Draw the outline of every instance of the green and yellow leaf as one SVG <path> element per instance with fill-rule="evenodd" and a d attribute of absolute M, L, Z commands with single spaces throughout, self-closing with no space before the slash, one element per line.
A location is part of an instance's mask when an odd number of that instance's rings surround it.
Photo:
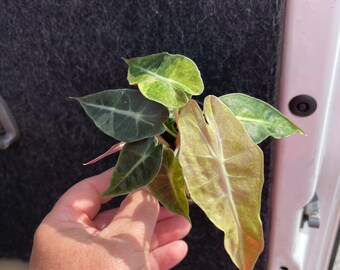
<path fill-rule="evenodd" d="M 128 73 L 128 80 L 131 85 L 137 84 L 144 96 L 159 103 L 160 103 L 169 108 L 179 108 L 186 104 L 190 95 L 198 95 L 202 93 L 204 86 L 198 69 L 195 63 L 190 59 L 181 55 L 172 55 L 163 51 L 163 53 L 153 54 L 148 56 L 129 59 L 124 59 L 129 66 Z"/>
<path fill-rule="evenodd" d="M 148 185 L 149 189 L 156 198 L 166 207 L 170 210 L 186 218 L 190 223 L 189 211 L 189 207 L 186 195 L 186 187 L 182 172 L 182 169 L 179 163 L 178 158 L 174 156 L 173 150 L 167 148 L 163 150 L 163 159 L 162 163 L 161 168 L 154 180 Z"/>
<path fill-rule="evenodd" d="M 157 145 L 157 140 L 154 138 L 149 138 L 139 141 L 125 144 L 120 154 L 116 166 L 114 167 L 110 185 L 102 196 L 114 196 L 126 194 L 134 191 L 141 187 L 149 184 L 156 176 L 161 166 L 162 160 L 162 154 L 163 148 L 161 144 Z"/>
<path fill-rule="evenodd" d="M 126 142 L 131 142 L 140 140 L 162 134 L 165 130 L 164 122 L 168 119 L 169 113 L 168 109 L 160 104 L 145 98 L 138 90 L 128 89 L 118 89 L 114 90 L 107 90 L 83 97 L 74 99 L 80 102 L 82 107 L 98 128 L 106 134 L 118 140 Z"/>
<path fill-rule="evenodd" d="M 183 169 L 183 173 L 190 195 L 194 201 L 206 214 L 215 225 L 225 233 L 224 245 L 226 250 L 237 267 L 243 270 L 249 270 L 253 268 L 264 246 L 262 225 L 260 217 L 260 205 L 263 182 L 263 154 L 261 149 L 252 141 L 244 127 L 228 108 L 217 98 L 217 97 L 207 96 L 204 102 L 204 115 L 195 101 L 190 100 L 186 106 L 181 109 L 179 120 L 179 129 L 181 136 L 179 159 Z"/>
<path fill-rule="evenodd" d="M 304 134 L 304 131 L 299 128 L 280 112 L 269 104 L 259 99 L 254 98 L 244 94 L 238 93 L 231 94 L 228 94 L 220 97 L 220 99 L 234 114 L 243 124 L 255 143 L 260 143 L 269 136 L 271 136 L 277 139 L 289 136 L 295 133 Z"/>

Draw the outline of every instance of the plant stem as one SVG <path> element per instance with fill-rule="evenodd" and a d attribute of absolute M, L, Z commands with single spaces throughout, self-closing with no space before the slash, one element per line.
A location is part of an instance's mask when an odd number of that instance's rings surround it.
<path fill-rule="evenodd" d="M 176 147 L 174 153 L 176 157 L 179 151 L 180 145 L 180 132 L 178 129 L 178 132 L 175 143 Z M 178 122 L 179 116 L 178 111 L 179 110 L 175 109 L 173 111 L 174 117 L 178 128 L 178 125 L 179 127 Z"/>
<path fill-rule="evenodd" d="M 168 148 L 170 148 L 170 146 L 168 142 L 161 136 L 159 136 L 161 135 L 157 136 L 157 138 L 159 142 L 160 143 L 164 145 Z"/>
<path fill-rule="evenodd" d="M 172 136 L 175 138 L 178 136 L 166 126 L 165 125 L 166 132 L 167 132 Z"/>
<path fill-rule="evenodd" d="M 173 109 L 173 111 L 174 117 L 178 128 L 178 120 L 179 116 L 178 111 L 177 109 Z"/>

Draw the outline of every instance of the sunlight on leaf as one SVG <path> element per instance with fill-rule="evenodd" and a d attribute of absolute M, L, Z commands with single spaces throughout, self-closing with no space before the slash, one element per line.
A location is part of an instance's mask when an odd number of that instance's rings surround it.
<path fill-rule="evenodd" d="M 198 69 L 195 63 L 190 59 L 181 55 L 173 55 L 164 52 L 164 53 L 153 54 L 148 56 L 129 59 L 123 59 L 129 65 L 128 74 L 128 80 L 131 85 L 137 84 L 141 92 L 148 98 L 164 105 L 169 108 L 179 108 L 186 104 L 191 95 L 198 95 L 202 93 L 204 86 Z"/>
<path fill-rule="evenodd" d="M 180 165 L 177 157 L 175 157 L 173 151 L 170 149 L 163 149 L 163 159 L 162 163 L 161 168 L 154 180 L 148 185 L 149 189 L 156 198 L 166 207 L 170 210 L 178 214 L 183 216 L 190 222 L 188 202 L 186 196 L 186 187 L 182 173 L 182 169 Z"/>
<path fill-rule="evenodd" d="M 79 98 L 75 98 L 81 105 L 90 118 L 92 119 L 98 128 L 106 134 L 118 140 L 126 142 L 138 141 L 139 140 L 161 134 L 165 131 L 165 127 L 163 123 L 168 119 L 169 113 L 167 108 L 159 104 L 144 97 L 138 90 L 126 89 L 117 89 L 115 90 L 107 90 L 83 97 Z"/>
<path fill-rule="evenodd" d="M 225 105 L 215 96 L 207 96 L 204 102 L 204 115 L 195 101 L 190 100 L 186 106 L 181 109 L 179 120 L 179 129 L 181 136 L 181 144 L 179 159 L 190 195 L 196 204 L 198 204 L 212 222 L 225 233 L 224 245 L 233 262 L 242 270 L 249 270 L 253 268 L 264 246 L 262 224 L 260 218 L 260 205 L 263 182 L 263 154 L 261 149 L 254 143 L 241 123 Z"/>
<path fill-rule="evenodd" d="M 119 156 L 116 166 L 114 167 L 110 184 L 108 188 L 102 196 L 113 196 L 126 194 L 146 185 L 148 185 L 154 178 L 157 174 L 161 166 L 163 147 L 162 145 L 157 145 L 157 140 L 154 138 L 150 138 L 140 141 L 125 144 Z"/>
<path fill-rule="evenodd" d="M 267 103 L 259 99 L 254 98 L 244 94 L 238 93 L 234 93 L 232 94 L 228 94 L 220 97 L 220 99 L 234 114 L 244 125 L 250 135 L 253 139 L 255 143 L 260 143 L 269 136 L 271 136 L 277 139 L 289 136 L 295 133 L 304 134 L 303 130 L 298 127 L 288 119 L 279 111 Z"/>

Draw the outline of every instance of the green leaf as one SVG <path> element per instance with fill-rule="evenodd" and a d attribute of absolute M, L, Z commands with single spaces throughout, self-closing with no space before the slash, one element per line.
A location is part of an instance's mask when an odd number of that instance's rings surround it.
<path fill-rule="evenodd" d="M 160 168 L 162 160 L 162 145 L 157 145 L 157 140 L 154 138 L 150 138 L 126 144 L 123 148 L 119 156 L 116 166 L 114 167 L 110 185 L 103 195 L 104 196 L 113 196 L 126 194 L 146 185 L 148 185 L 156 176 Z"/>
<path fill-rule="evenodd" d="M 128 80 L 131 85 L 139 84 L 137 85 L 145 97 L 160 103 L 169 108 L 179 108 L 186 104 L 191 95 L 198 95 L 202 93 L 204 86 L 198 69 L 195 63 L 190 59 L 181 55 L 172 55 L 163 51 L 163 53 L 153 54 L 148 56 L 129 59 L 123 59 L 129 65 L 128 74 Z"/>
<path fill-rule="evenodd" d="M 228 94 L 220 97 L 220 100 L 226 105 L 227 105 L 237 118 L 242 122 L 255 143 L 260 143 L 269 136 L 271 136 L 278 139 L 295 133 L 304 134 L 304 131 L 299 128 L 276 109 L 264 101 L 239 93 L 232 94 Z"/>
<path fill-rule="evenodd" d="M 207 96 L 204 102 L 204 115 L 196 102 L 192 100 L 180 110 L 179 129 L 181 136 L 181 142 L 179 156 L 180 163 L 182 167 L 185 180 L 190 194 L 195 203 L 201 208 L 215 225 L 225 233 L 224 245 L 231 258 L 238 268 L 245 270 L 253 269 L 254 265 L 263 249 L 263 237 L 262 224 L 260 218 L 260 205 L 263 182 L 263 154 L 261 150 L 252 140 L 247 133 L 244 127 L 228 108 L 217 98 L 217 97 Z"/>
<path fill-rule="evenodd" d="M 156 198 L 166 207 L 170 210 L 178 214 L 183 216 L 190 222 L 188 202 L 186 196 L 186 187 L 183 176 L 181 167 L 179 163 L 178 158 L 174 156 L 173 150 L 167 148 L 163 150 L 163 159 L 161 168 L 154 180 L 148 185 L 149 189 Z"/>
<path fill-rule="evenodd" d="M 98 128 L 106 134 L 120 141 L 129 142 L 135 141 L 161 134 L 165 131 L 165 127 L 162 123 L 168 118 L 169 114 L 167 108 L 144 97 L 138 90 L 126 89 L 118 89 L 114 90 L 107 90 L 83 97 L 74 99 L 78 100 L 88 115 L 94 122 Z"/>
<path fill-rule="evenodd" d="M 176 121 L 173 112 L 173 110 L 170 110 L 169 113 L 169 117 L 165 122 L 166 131 L 174 137 L 176 138 L 178 133 Z"/>

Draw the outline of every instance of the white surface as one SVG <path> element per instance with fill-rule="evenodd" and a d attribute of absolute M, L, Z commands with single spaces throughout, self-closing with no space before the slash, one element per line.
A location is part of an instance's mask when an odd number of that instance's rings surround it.
<path fill-rule="evenodd" d="M 276 155 L 273 190 L 272 213 L 268 270 L 278 270 L 283 266 L 291 270 L 327 270 L 336 230 L 340 220 L 340 80 L 340 1 L 332 0 L 315 1 L 288 0 L 286 13 L 282 71 L 280 89 L 280 110 L 307 133 L 307 137 L 295 135 L 289 138 L 278 141 L 275 148 Z M 317 111 L 309 117 L 296 117 L 289 112 L 288 103 L 294 97 L 305 93 L 315 98 L 318 105 Z M 311 199 L 315 193 L 319 196 L 320 206 L 321 224 L 319 229 L 310 228 L 305 224 L 301 227 L 303 208 Z"/>
<path fill-rule="evenodd" d="M 10 260 L 0 259 L 0 270 L 28 270 L 28 265 L 26 263 L 16 260 Z"/>
<path fill-rule="evenodd" d="M 338 248 L 336 259 L 332 270 L 340 270 L 340 245 Z"/>

